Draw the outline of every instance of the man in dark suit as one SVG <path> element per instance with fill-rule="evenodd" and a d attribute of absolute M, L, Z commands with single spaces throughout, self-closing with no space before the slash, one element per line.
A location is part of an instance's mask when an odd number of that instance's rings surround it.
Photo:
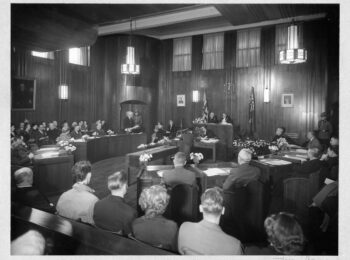
<path fill-rule="evenodd" d="M 54 205 L 50 202 L 46 196 L 42 194 L 39 190 L 33 187 L 33 173 L 31 169 L 27 167 L 23 167 L 14 173 L 14 177 L 16 184 L 16 190 L 14 194 L 13 201 L 21 204 L 27 206 L 48 212 L 54 213 L 56 211 Z"/>
<path fill-rule="evenodd" d="M 281 138 L 284 138 L 288 143 L 289 144 L 295 144 L 293 140 L 288 136 L 285 133 L 286 130 L 285 127 L 281 126 L 276 129 L 275 135 L 272 140 L 272 142 L 279 142 L 277 141 Z"/>
<path fill-rule="evenodd" d="M 80 126 L 78 125 L 77 124 L 74 128 L 73 132 L 72 130 L 70 134 L 72 138 L 76 139 L 80 139 L 82 138 L 82 134 L 80 130 Z"/>
<path fill-rule="evenodd" d="M 175 154 L 175 155 L 173 163 L 175 168 L 170 170 L 167 170 L 163 171 L 163 182 L 167 185 L 173 187 L 178 184 L 183 184 L 196 185 L 196 177 L 194 172 L 185 169 L 184 166 L 186 163 L 186 156 L 183 152 L 179 152 Z"/>
<path fill-rule="evenodd" d="M 106 133 L 102 128 L 102 127 L 101 123 L 97 123 L 99 124 L 96 124 L 96 129 L 93 133 L 94 136 L 105 136 L 106 134 Z"/>
<path fill-rule="evenodd" d="M 174 123 L 173 120 L 169 120 L 169 123 L 166 131 L 166 135 L 170 137 L 168 138 L 171 138 L 172 139 L 176 137 L 177 128 Z"/>
<path fill-rule="evenodd" d="M 131 111 L 127 111 L 126 114 L 126 116 L 123 121 L 123 127 L 124 131 L 129 133 L 133 130 L 132 129 L 135 125 L 135 123 L 133 117 L 133 112 Z"/>
<path fill-rule="evenodd" d="M 60 136 L 60 130 L 57 129 L 53 123 L 49 123 L 49 130 L 47 131 L 48 141 L 49 144 L 54 144 L 56 143 L 56 139 Z"/>
<path fill-rule="evenodd" d="M 318 148 L 309 148 L 307 154 L 309 160 L 299 165 L 294 166 L 294 173 L 293 175 L 298 177 L 301 176 L 305 176 L 320 170 L 320 169 L 322 165 L 320 160 L 319 159 L 319 155 L 320 153 Z"/>
<path fill-rule="evenodd" d="M 133 220 L 137 217 L 137 213 L 135 209 L 130 206 L 124 201 L 124 197 L 127 191 L 127 176 L 123 171 L 112 174 L 108 178 L 108 188 L 111 192 L 111 194 L 96 203 L 94 207 L 94 211 L 93 215 L 94 223 L 99 227 L 103 229 L 108 230 L 115 232 L 119 232 L 125 235 L 131 234 L 132 230 L 132 224 Z"/>
<path fill-rule="evenodd" d="M 223 190 L 228 190 L 232 188 L 232 186 L 236 187 L 236 188 L 240 187 L 244 187 L 248 185 L 251 181 L 257 180 L 260 178 L 261 174 L 260 169 L 249 164 L 252 158 L 252 152 L 248 149 L 243 149 L 239 152 L 238 157 L 238 162 L 239 166 L 237 168 L 233 168 L 230 172 L 229 176 L 228 176 L 223 185 Z"/>
<path fill-rule="evenodd" d="M 48 143 L 48 137 L 45 130 L 45 126 L 42 124 L 40 125 L 39 126 L 37 133 L 36 131 L 36 135 L 35 137 L 36 143 L 39 147 Z"/>
<path fill-rule="evenodd" d="M 11 145 L 11 164 L 23 166 L 27 166 L 32 164 L 32 159 L 34 158 L 34 154 L 29 151 L 23 141 L 21 137 L 15 137 Z"/>
<path fill-rule="evenodd" d="M 317 148 L 321 153 L 323 149 L 323 147 L 320 142 L 316 137 L 316 135 L 315 131 L 309 131 L 307 134 L 308 143 L 307 144 L 307 148 L 310 149 Z"/>

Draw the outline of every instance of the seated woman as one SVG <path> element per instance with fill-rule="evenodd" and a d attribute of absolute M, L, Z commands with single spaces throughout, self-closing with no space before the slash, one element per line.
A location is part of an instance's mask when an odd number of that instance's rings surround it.
<path fill-rule="evenodd" d="M 177 128 L 174 123 L 173 120 L 169 120 L 169 123 L 166 131 L 166 135 L 170 138 L 172 139 L 176 137 L 177 129 Z"/>
<path fill-rule="evenodd" d="M 175 251 L 177 251 L 177 238 L 178 226 L 174 221 L 166 219 L 161 215 L 164 213 L 169 202 L 169 196 L 165 187 L 159 185 L 155 185 L 143 190 L 139 199 L 139 204 L 141 208 L 145 213 L 145 215 L 135 220 L 132 225 L 132 228 L 135 238 L 154 246 Z"/>
<path fill-rule="evenodd" d="M 220 121 L 221 124 L 232 124 L 233 122 L 229 115 L 228 116 L 225 112 L 224 114 L 223 112 L 222 117 Z"/>
<path fill-rule="evenodd" d="M 245 254 L 248 255 L 300 255 L 304 249 L 305 239 L 302 228 L 295 218 L 293 214 L 282 212 L 277 214 L 273 214 L 265 219 L 264 225 L 269 245 L 265 247 L 250 246 L 245 249 Z"/>
<path fill-rule="evenodd" d="M 96 125 L 96 130 L 94 131 L 92 135 L 95 136 L 105 136 L 106 134 L 106 133 L 102 128 L 102 127 L 101 123 L 100 123 Z"/>
<path fill-rule="evenodd" d="M 208 123 L 218 123 L 218 121 L 217 116 L 213 113 L 215 112 L 210 112 L 209 116 L 208 117 Z"/>

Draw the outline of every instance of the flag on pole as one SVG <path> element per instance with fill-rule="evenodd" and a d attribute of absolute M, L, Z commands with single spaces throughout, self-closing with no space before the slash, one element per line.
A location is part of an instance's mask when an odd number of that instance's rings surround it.
<path fill-rule="evenodd" d="M 204 119 L 206 123 L 208 120 L 208 115 L 209 113 L 207 100 L 206 96 L 206 92 L 204 89 L 203 100 L 202 116 L 203 121 Z"/>
<path fill-rule="evenodd" d="M 251 87 L 251 91 L 249 103 L 249 118 L 250 132 L 251 136 L 255 130 L 255 102 L 254 87 Z"/>

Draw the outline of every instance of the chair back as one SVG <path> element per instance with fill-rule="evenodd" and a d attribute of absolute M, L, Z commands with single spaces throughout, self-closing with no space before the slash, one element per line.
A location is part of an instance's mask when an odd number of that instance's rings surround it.
<path fill-rule="evenodd" d="M 320 174 L 321 170 L 314 172 L 309 175 L 309 200 L 311 201 L 314 196 L 319 192 L 321 187 L 320 180 L 321 179 Z"/>
<path fill-rule="evenodd" d="M 175 221 L 179 226 L 184 222 L 188 221 L 193 222 L 197 222 L 199 217 L 199 196 L 198 187 L 186 184 L 179 184 L 168 190 L 170 196 L 170 200 L 165 213 L 164 212 L 164 216 Z"/>
<path fill-rule="evenodd" d="M 191 151 L 191 147 L 193 146 L 193 134 L 182 134 L 183 142 L 181 142 L 179 150 L 180 151 L 186 154 L 187 157 L 189 155 Z"/>

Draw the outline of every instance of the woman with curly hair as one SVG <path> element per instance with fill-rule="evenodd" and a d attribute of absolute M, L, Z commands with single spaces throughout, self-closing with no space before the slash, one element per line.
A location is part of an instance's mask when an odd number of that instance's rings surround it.
<path fill-rule="evenodd" d="M 293 214 L 282 212 L 277 214 L 273 214 L 266 218 L 264 224 L 267 235 L 268 241 L 270 243 L 268 247 L 260 248 L 256 246 L 247 247 L 244 254 L 251 255 L 274 255 L 278 254 L 283 255 L 300 255 L 304 249 L 305 239 L 302 228 L 295 218 Z"/>
<path fill-rule="evenodd" d="M 139 199 L 139 204 L 141 208 L 145 213 L 145 215 L 135 220 L 132 225 L 132 228 L 135 238 L 151 245 L 175 251 L 177 250 L 177 240 L 178 226 L 174 221 L 166 219 L 162 215 L 165 211 L 170 198 L 165 187 L 159 185 L 155 185 L 143 190 Z"/>

